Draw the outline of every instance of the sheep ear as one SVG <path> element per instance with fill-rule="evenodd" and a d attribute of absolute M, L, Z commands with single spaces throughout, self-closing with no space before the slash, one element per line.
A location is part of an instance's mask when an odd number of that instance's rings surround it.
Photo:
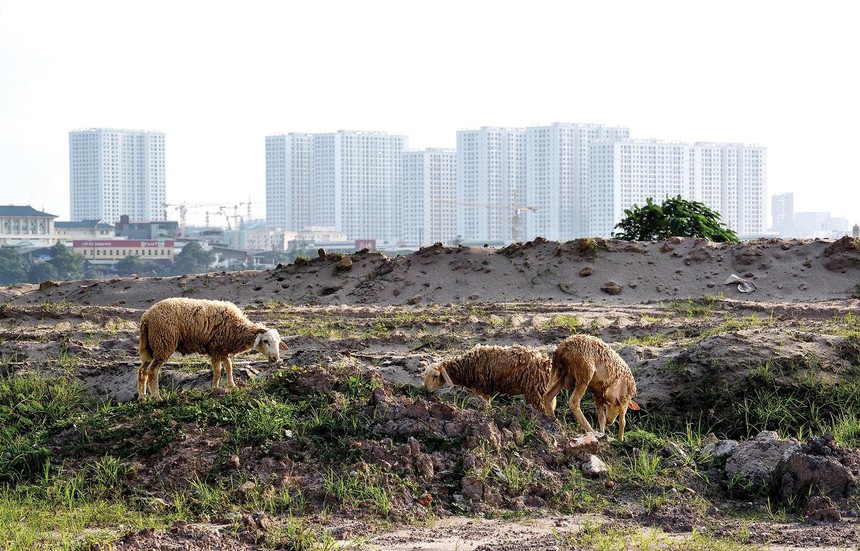
<path fill-rule="evenodd" d="M 258 333 L 255 339 L 254 344 L 254 348 L 257 348 L 259 345 L 261 341 L 263 335 L 262 331 L 261 333 Z"/>
<path fill-rule="evenodd" d="M 640 407 L 637 403 L 632 400 L 630 400 L 628 406 L 628 408 L 632 410 L 637 411 L 641 408 Z"/>
<path fill-rule="evenodd" d="M 439 370 L 443 378 L 447 384 L 451 386 L 455 386 L 449 375 L 445 369 L 441 369 Z"/>
<path fill-rule="evenodd" d="M 284 341 L 280 341 L 279 344 L 279 349 L 283 350 L 287 350 L 288 348 L 285 342 Z"/>

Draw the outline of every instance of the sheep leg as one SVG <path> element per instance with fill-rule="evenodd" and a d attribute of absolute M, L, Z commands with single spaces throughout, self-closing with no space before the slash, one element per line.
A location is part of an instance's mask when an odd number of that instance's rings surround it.
<path fill-rule="evenodd" d="M 593 429 L 584 415 L 581 409 L 581 401 L 587 390 L 587 382 L 577 381 L 575 388 L 569 401 L 569 406 L 584 432 L 593 432 Z"/>
<path fill-rule="evenodd" d="M 605 433 L 605 429 L 607 422 L 607 411 L 608 405 L 597 401 L 595 401 L 596 410 L 597 410 L 599 428 L 601 433 Z"/>
<path fill-rule="evenodd" d="M 150 395 L 155 399 L 160 401 L 161 399 L 159 385 L 159 377 L 161 368 L 164 362 L 157 359 L 154 359 L 147 369 L 147 374 L 149 390 Z"/>
<path fill-rule="evenodd" d="M 147 367 L 152 364 L 152 360 L 142 362 L 140 368 L 139 366 L 138 375 L 137 387 L 138 399 L 140 401 L 145 401 L 146 397 L 146 393 L 148 374 Z"/>
<path fill-rule="evenodd" d="M 221 377 L 221 366 L 222 358 L 214 356 L 210 358 L 213 372 L 212 388 L 217 388 L 219 385 Z"/>
<path fill-rule="evenodd" d="M 551 417 L 554 416 L 558 392 L 559 393 L 564 383 L 564 377 L 554 377 L 552 382 L 543 397 L 543 409 L 545 414 Z"/>
<path fill-rule="evenodd" d="M 626 421 L 626 412 L 628 408 L 628 404 L 621 404 L 619 418 L 619 433 L 618 440 L 623 442 L 624 437 L 624 433 Z"/>
<path fill-rule="evenodd" d="M 547 414 L 547 415 L 552 416 L 554 416 L 555 410 L 557 403 L 557 397 L 553 397 L 550 406 L 549 404 L 550 410 Z"/>
<path fill-rule="evenodd" d="M 228 388 L 232 388 L 236 386 L 235 382 L 233 378 L 232 364 L 231 360 L 229 356 L 225 356 L 222 360 L 223 365 L 224 365 L 227 377 L 227 381 L 226 385 Z"/>

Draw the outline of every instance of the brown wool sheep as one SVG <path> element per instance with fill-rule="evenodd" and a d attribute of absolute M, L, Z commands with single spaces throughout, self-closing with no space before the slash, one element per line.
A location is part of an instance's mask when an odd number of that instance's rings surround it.
<path fill-rule="evenodd" d="M 546 406 L 543 399 L 550 380 L 552 369 L 552 360 L 544 353 L 518 345 L 506 347 L 480 345 L 463 354 L 446 360 L 426 370 L 424 377 L 424 388 L 432 393 L 446 384 L 461 386 L 482 397 L 489 398 L 498 393 L 510 395 L 523 395 L 528 403 L 550 415 L 554 414 L 555 400 Z"/>
<path fill-rule="evenodd" d="M 260 351 L 271 361 L 280 362 L 279 349 L 287 349 L 277 330 L 267 328 L 261 324 L 251 322 L 237 306 L 229 302 L 183 298 L 168 298 L 153 305 L 141 315 L 139 349 L 141 363 L 138 373 L 138 400 L 145 400 L 147 388 L 154 398 L 161 400 L 158 383 L 158 378 L 161 367 L 176 351 L 184 355 L 193 353 L 204 354 L 210 356 L 213 372 L 212 386 L 217 388 L 221 375 L 221 364 L 226 369 L 227 387 L 235 387 L 230 356 L 253 349 Z"/>
<path fill-rule="evenodd" d="M 552 360 L 552 378 L 543 400 L 546 408 L 549 404 L 555 404 L 556 398 L 562 387 L 569 389 L 574 386 L 569 402 L 569 406 L 583 430 L 590 433 L 593 429 L 581 411 L 581 401 L 587 390 L 592 391 L 598 416 L 600 432 L 604 432 L 607 420 L 610 425 L 620 416 L 618 440 L 623 441 L 627 409 L 639 410 L 639 406 L 632 400 L 637 390 L 633 375 L 625 361 L 603 341 L 598 338 L 586 335 L 574 335 L 566 339 L 557 347 Z"/>

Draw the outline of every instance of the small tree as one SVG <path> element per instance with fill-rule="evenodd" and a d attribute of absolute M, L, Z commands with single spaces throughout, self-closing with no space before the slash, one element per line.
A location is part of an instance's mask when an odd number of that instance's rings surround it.
<path fill-rule="evenodd" d="M 211 251 L 204 250 L 201 244 L 197 242 L 190 242 L 184 246 L 176 258 L 174 266 L 174 272 L 178 274 L 195 273 L 208 271 L 210 266 L 215 262 L 215 254 Z"/>
<path fill-rule="evenodd" d="M 121 275 L 160 273 L 164 270 L 154 261 L 141 259 L 141 256 L 133 256 L 127 256 L 114 264 L 113 271 Z"/>
<path fill-rule="evenodd" d="M 11 248 L 0 248 L 0 285 L 14 284 L 23 282 L 27 280 L 27 272 L 24 259 L 17 251 Z"/>
<path fill-rule="evenodd" d="M 47 261 L 56 269 L 56 277 L 65 280 L 70 280 L 79 279 L 83 276 L 84 260 L 82 255 L 75 253 L 63 244 L 58 242 L 50 248 L 51 260 Z"/>
<path fill-rule="evenodd" d="M 58 272 L 50 262 L 39 262 L 33 264 L 29 269 L 27 278 L 32 283 L 39 283 L 43 281 L 58 279 Z"/>
<path fill-rule="evenodd" d="M 739 238 L 734 231 L 720 223 L 720 214 L 699 202 L 685 200 L 680 196 L 665 199 L 661 205 L 656 205 L 650 197 L 642 208 L 636 205 L 624 211 L 625 217 L 615 227 L 622 231 L 613 234 L 613 238 L 625 240 L 650 241 L 676 236 L 685 237 L 703 237 L 715 242 L 739 242 Z"/>

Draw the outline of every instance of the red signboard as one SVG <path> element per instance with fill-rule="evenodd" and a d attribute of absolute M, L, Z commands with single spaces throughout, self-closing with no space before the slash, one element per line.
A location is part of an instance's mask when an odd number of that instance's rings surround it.
<path fill-rule="evenodd" d="M 163 241 L 151 240 L 143 241 L 137 240 L 73 240 L 73 247 L 78 248 L 155 248 L 160 246 L 172 248 L 174 245 L 174 240 L 168 240 Z"/>

